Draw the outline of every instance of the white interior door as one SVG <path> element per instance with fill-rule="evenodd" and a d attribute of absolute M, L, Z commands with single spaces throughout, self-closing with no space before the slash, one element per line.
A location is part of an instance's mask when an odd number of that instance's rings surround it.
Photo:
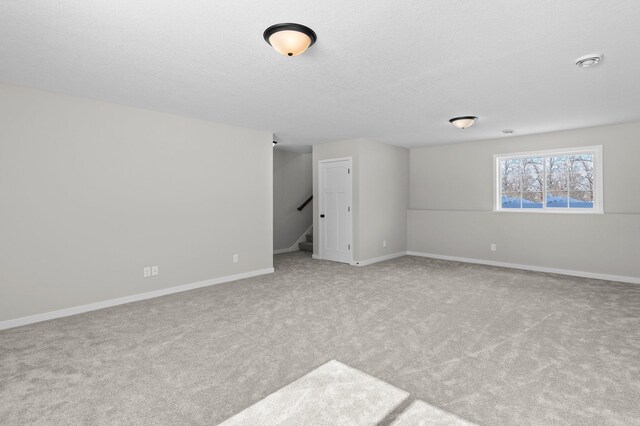
<path fill-rule="evenodd" d="M 320 194 L 319 213 L 320 257 L 323 259 L 347 263 L 351 263 L 352 259 L 352 189 L 351 158 L 347 159 L 319 161 L 319 190 Z"/>

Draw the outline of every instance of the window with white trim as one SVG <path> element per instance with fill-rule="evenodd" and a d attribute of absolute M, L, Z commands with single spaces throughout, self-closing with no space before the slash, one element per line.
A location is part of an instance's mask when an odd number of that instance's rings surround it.
<path fill-rule="evenodd" d="M 559 212 L 602 213 L 602 146 L 590 147 L 500 155 L 494 156 L 495 164 L 495 194 L 494 211 Z"/>

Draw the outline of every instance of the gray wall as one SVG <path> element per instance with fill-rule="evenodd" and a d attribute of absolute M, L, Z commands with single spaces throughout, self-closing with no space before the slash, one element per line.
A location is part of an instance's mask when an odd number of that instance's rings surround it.
<path fill-rule="evenodd" d="M 312 224 L 313 210 L 313 201 L 301 211 L 296 210 L 312 193 L 312 155 L 308 153 L 297 153 L 275 148 L 273 155 L 273 226 L 274 234 L 273 249 L 277 250 L 290 248 Z"/>
<path fill-rule="evenodd" d="M 460 144 L 411 149 L 410 209 L 408 215 L 408 247 L 409 251 L 596 273 L 633 277 L 640 277 L 640 178 L 636 161 L 640 154 L 640 124 L 627 124 L 521 137 L 514 137 Z M 604 215 L 557 214 L 493 212 L 493 155 L 498 154 L 593 145 L 603 145 L 604 177 Z M 497 252 L 490 252 L 490 243 L 497 244 Z"/>
<path fill-rule="evenodd" d="M 388 255 L 407 251 L 407 211 L 409 204 L 409 149 L 369 141 L 365 141 L 361 143 L 359 164 L 360 206 L 359 225 L 360 245 L 359 260 L 372 259 Z M 386 240 L 387 246 L 383 247 L 382 240 Z"/>
<path fill-rule="evenodd" d="M 0 321 L 236 274 L 272 267 L 272 133 L 231 127 L 138 109 L 9 86 L 0 85 Z M 148 265 L 160 265 L 159 277 L 142 278 L 142 268 Z M 232 263 L 232 254 L 240 254 L 240 263 Z"/>
<path fill-rule="evenodd" d="M 357 139 L 344 141 L 313 145 L 313 175 L 314 199 L 319 199 L 317 181 L 318 161 L 336 158 L 353 157 L 353 203 L 352 207 L 353 229 L 353 262 L 365 261 L 392 254 L 407 251 L 406 216 L 409 199 L 408 189 L 409 185 L 409 151 L 404 148 L 373 142 L 365 139 Z M 320 212 L 315 204 L 314 209 L 314 252 L 318 254 L 318 227 L 316 222 Z M 387 246 L 383 248 L 382 241 L 387 241 Z"/>

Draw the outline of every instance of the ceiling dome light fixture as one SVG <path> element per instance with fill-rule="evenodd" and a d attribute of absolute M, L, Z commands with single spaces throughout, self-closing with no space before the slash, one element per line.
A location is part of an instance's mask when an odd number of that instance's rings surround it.
<path fill-rule="evenodd" d="M 476 122 L 478 118 L 474 116 L 464 116 L 460 117 L 456 117 L 449 120 L 449 122 L 453 124 L 456 127 L 460 129 L 465 129 L 471 126 Z"/>
<path fill-rule="evenodd" d="M 301 54 L 317 41 L 317 37 L 314 31 L 304 25 L 293 23 L 283 23 L 273 25 L 265 30 L 263 36 L 266 42 L 274 48 L 280 54 L 286 56 L 296 56 Z"/>
<path fill-rule="evenodd" d="M 602 60 L 603 59 L 603 55 L 599 54 L 589 54 L 591 55 L 586 55 L 576 59 L 576 65 L 581 68 L 585 68 L 592 67 L 599 64 Z"/>

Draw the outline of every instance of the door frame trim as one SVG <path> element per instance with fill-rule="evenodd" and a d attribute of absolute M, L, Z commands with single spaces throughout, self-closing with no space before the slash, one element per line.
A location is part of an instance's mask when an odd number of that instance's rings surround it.
<path fill-rule="evenodd" d="M 334 158 L 330 159 L 318 160 L 318 166 L 317 170 L 318 176 L 318 191 L 319 195 L 318 210 L 318 246 L 319 248 L 318 259 L 325 259 L 323 251 L 323 235 L 324 225 L 319 216 L 323 212 L 324 206 L 324 198 L 321 191 L 322 179 L 322 164 L 345 161 L 349 161 L 350 170 L 353 172 L 353 157 L 341 157 L 339 158 Z M 350 233 L 349 237 L 351 248 L 349 251 L 349 255 L 350 259 L 345 263 L 352 264 L 354 256 L 353 255 L 354 250 L 353 235 L 353 173 L 350 173 L 350 197 L 349 204 L 351 207 L 351 211 L 349 216 L 350 224 Z"/>

